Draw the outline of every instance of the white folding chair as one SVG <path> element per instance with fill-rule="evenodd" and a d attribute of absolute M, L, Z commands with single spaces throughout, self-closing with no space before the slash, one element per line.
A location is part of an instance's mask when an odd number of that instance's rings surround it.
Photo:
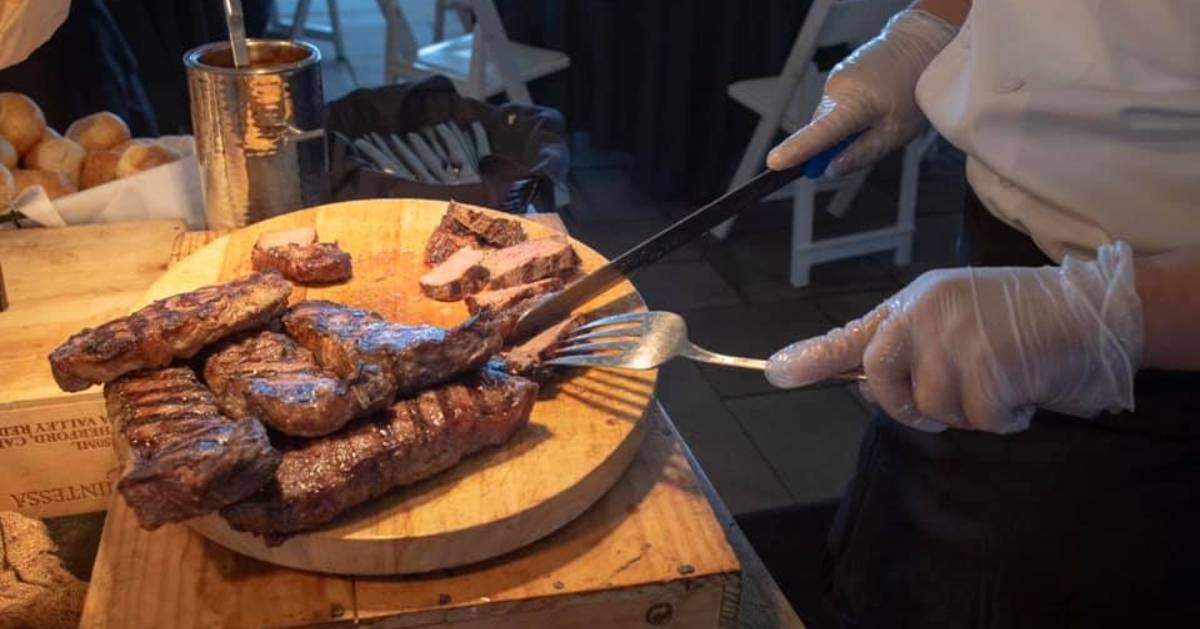
<path fill-rule="evenodd" d="M 330 25 L 316 24 L 309 25 L 308 21 L 312 0 L 298 0 L 291 21 L 285 21 L 280 17 L 278 8 L 273 12 L 270 30 L 289 32 L 292 39 L 301 39 L 305 37 L 311 39 L 328 41 L 332 42 L 335 48 L 335 59 L 343 61 L 347 59 L 337 3 L 337 0 L 326 0 L 326 5 L 329 16 Z"/>
<path fill-rule="evenodd" d="M 433 31 L 433 41 L 442 41 L 445 37 L 445 16 L 448 11 L 454 10 L 464 32 L 471 32 L 473 28 L 473 18 L 469 9 L 456 0 L 435 0 L 434 19 L 432 27 Z"/>
<path fill-rule="evenodd" d="M 730 189 L 743 183 L 765 167 L 765 155 L 782 130 L 789 133 L 807 124 L 820 98 L 827 73 L 820 72 L 812 59 L 817 48 L 842 44 L 857 45 L 876 35 L 889 17 L 908 4 L 908 0 L 813 0 L 781 75 L 735 82 L 728 87 L 730 97 L 758 114 L 760 118 L 731 183 Z M 814 200 L 817 192 L 836 191 L 826 211 L 836 216 L 843 215 L 869 175 L 869 169 L 839 178 L 801 179 L 781 192 L 793 196 L 793 219 L 790 281 L 796 287 L 808 285 L 811 267 L 815 264 L 883 251 L 894 251 L 893 262 L 901 267 L 910 263 L 920 160 L 937 136 L 930 130 L 906 146 L 904 154 L 896 224 L 884 228 L 818 240 L 813 239 Z M 732 219 L 712 231 L 719 238 L 726 238 L 734 224 Z"/>
<path fill-rule="evenodd" d="M 444 75 L 455 83 L 459 93 L 472 98 L 483 99 L 504 92 L 510 101 L 522 104 L 532 104 L 526 84 L 535 79 L 563 70 L 569 66 L 569 58 L 565 53 L 509 41 L 495 6 L 491 0 L 450 0 L 455 9 L 469 11 L 474 20 L 471 32 L 419 48 L 398 0 L 377 0 L 387 22 L 385 82 L 393 82 L 401 78 L 419 78 L 435 74 Z M 437 15 L 443 13 L 439 5 Z"/>

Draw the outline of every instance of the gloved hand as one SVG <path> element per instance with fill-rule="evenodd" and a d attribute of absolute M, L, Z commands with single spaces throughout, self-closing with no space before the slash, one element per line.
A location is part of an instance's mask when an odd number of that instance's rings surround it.
<path fill-rule="evenodd" d="M 957 28 L 926 11 L 907 9 L 893 17 L 879 35 L 854 51 L 832 70 L 826 82 L 823 95 L 809 124 L 797 131 L 770 152 L 767 160 L 768 168 L 782 170 L 799 164 L 857 131 L 868 129 L 831 163 L 826 172 L 830 176 L 846 174 L 876 161 L 889 152 L 905 145 L 918 134 L 926 122 L 915 101 L 915 90 L 919 77 L 938 52 L 954 38 Z"/>
<path fill-rule="evenodd" d="M 1140 362 L 1143 339 L 1141 302 L 1135 289 L 1132 252 L 1125 243 L 1100 247 L 1095 262 L 1082 262 L 1068 257 L 1060 267 L 959 269 L 929 272 L 863 317 L 825 335 L 794 344 L 776 353 L 768 362 L 767 379 L 778 387 L 796 387 L 863 365 L 867 377 L 866 392 L 893 418 L 920 430 L 939 431 L 949 427 L 1006 433 L 1024 430 L 1037 407 L 1080 417 L 1091 417 L 1105 410 L 1133 409 L 1133 378 Z"/>

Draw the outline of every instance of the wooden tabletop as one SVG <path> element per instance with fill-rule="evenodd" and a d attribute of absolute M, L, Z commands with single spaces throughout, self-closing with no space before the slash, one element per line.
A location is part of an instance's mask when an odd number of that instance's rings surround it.
<path fill-rule="evenodd" d="M 139 528 L 123 502 L 115 500 L 110 508 L 81 624 L 88 627 L 313 625 L 387 620 L 387 626 L 410 627 L 454 623 L 458 626 L 526 626 L 548 616 L 563 626 L 645 626 L 660 621 L 675 626 L 803 627 L 657 402 L 649 410 L 650 433 L 630 468 L 610 492 L 573 523 L 524 549 L 478 565 L 415 577 L 341 577 L 284 569 L 238 555 L 212 543 L 182 525 L 167 526 L 150 533 Z M 209 233 L 188 233 L 177 242 L 176 260 L 214 237 Z M 562 226 L 555 215 L 537 219 Z M 709 618 L 712 609 L 720 609 L 720 618 Z"/>

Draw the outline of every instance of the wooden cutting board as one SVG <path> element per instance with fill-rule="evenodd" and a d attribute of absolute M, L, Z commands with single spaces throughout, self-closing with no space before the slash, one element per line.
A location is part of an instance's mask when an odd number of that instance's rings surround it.
<path fill-rule="evenodd" d="M 0 231 L 0 262 L 10 307 L 0 314 L 0 509 L 16 510 L 38 518 L 103 510 L 108 502 L 115 465 L 100 387 L 72 394 L 62 392 L 53 381 L 47 360 L 48 353 L 75 331 L 123 315 L 167 267 L 174 242 L 184 229 L 183 221 L 144 221 L 128 223 Z"/>
<path fill-rule="evenodd" d="M 183 221 L 141 221 L 127 223 L 0 231 L 0 261 L 9 302 L 8 310 L 0 313 L 0 405 L 37 400 L 66 398 L 52 380 L 46 355 L 73 332 L 127 313 L 129 308 L 166 269 L 175 238 L 185 229 Z M 89 392 L 97 396 L 98 388 Z"/>
<path fill-rule="evenodd" d="M 646 430 L 645 413 L 651 401 L 657 373 L 581 370 L 559 386 L 544 388 L 527 427 L 506 445 L 467 459 L 446 473 L 365 504 L 323 529 L 291 538 L 278 547 L 268 547 L 257 537 L 233 531 L 216 515 L 190 522 L 193 529 L 224 547 L 278 565 L 322 572 L 357 575 L 418 573 L 472 563 L 527 545 L 571 521 L 609 489 L 632 460 Z M 250 252 L 260 232 L 312 225 L 323 241 L 335 240 L 353 256 L 354 280 L 342 285 L 296 290 L 292 299 L 324 299 L 377 311 L 395 322 L 453 325 L 468 317 L 464 305 L 430 300 L 419 291 L 418 278 L 426 271 L 422 259 L 425 242 L 447 208 L 443 201 L 387 199 L 333 204 L 278 217 L 219 238 L 175 265 L 149 289 L 140 304 L 250 272 Z M 581 308 L 621 311 L 645 306 L 629 283 L 623 283 Z M 573 242 L 586 270 L 601 266 L 605 259 L 583 244 Z M 530 221 L 523 222 L 530 237 L 552 236 L 552 229 Z"/>

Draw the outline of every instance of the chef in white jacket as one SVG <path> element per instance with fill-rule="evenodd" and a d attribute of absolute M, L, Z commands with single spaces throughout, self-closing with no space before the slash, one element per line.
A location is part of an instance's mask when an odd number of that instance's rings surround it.
<path fill-rule="evenodd" d="M 829 167 L 832 174 L 854 171 L 905 145 L 928 122 L 966 154 L 969 185 L 959 254 L 967 268 L 929 272 L 861 318 L 825 335 L 783 348 L 769 361 L 768 378 L 779 387 L 799 386 L 860 365 L 869 377 L 864 391 L 883 411 L 865 436 L 856 476 L 844 498 L 830 537 L 831 598 L 846 627 L 1193 627 L 1200 609 L 1200 354 L 1200 1 L 1185 0 L 918 0 L 832 71 L 813 121 L 772 150 L 767 165 L 777 169 L 796 165 L 857 131 L 863 134 Z"/>

